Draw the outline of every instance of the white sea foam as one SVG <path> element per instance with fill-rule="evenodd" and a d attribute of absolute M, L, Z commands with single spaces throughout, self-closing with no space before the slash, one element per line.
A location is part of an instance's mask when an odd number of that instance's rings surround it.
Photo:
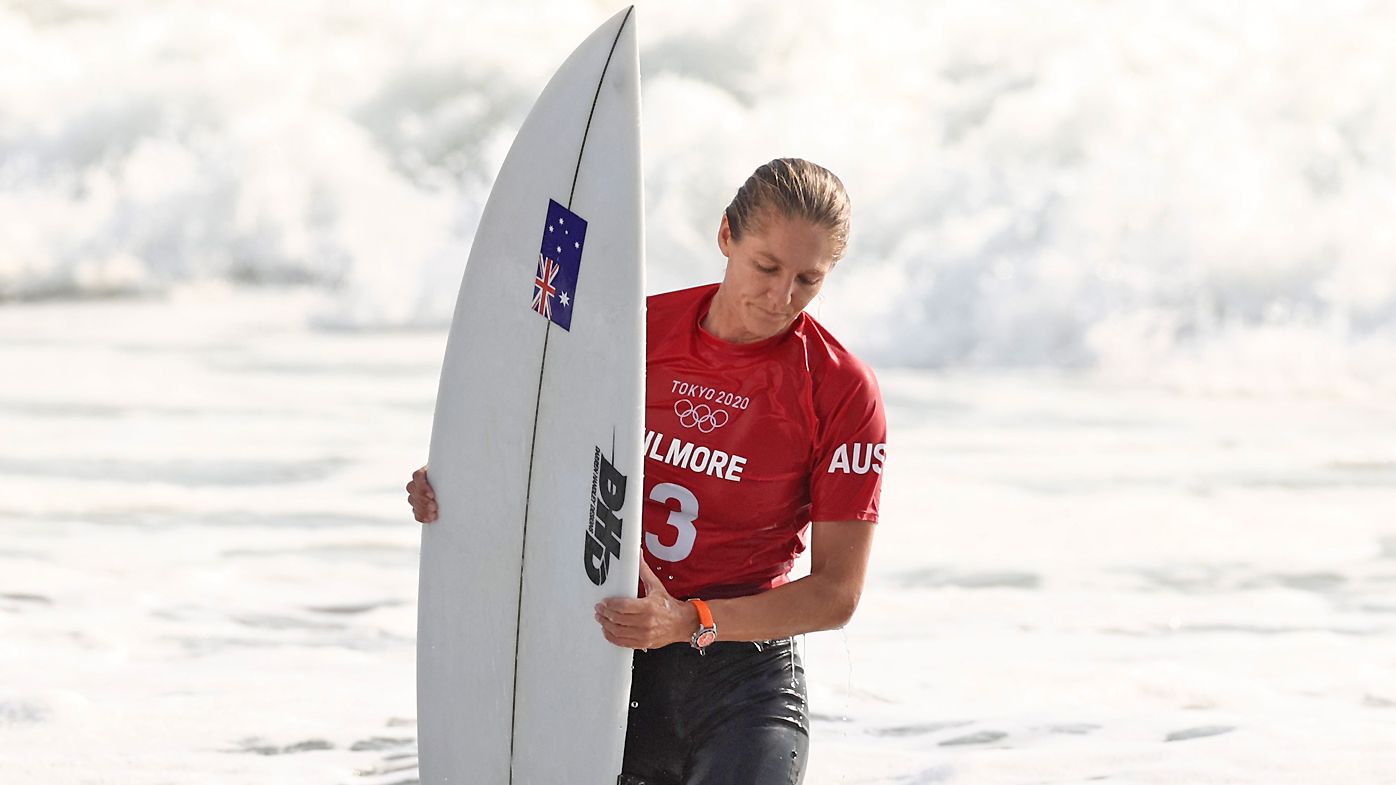
<path fill-rule="evenodd" d="M 778 154 L 804 155 L 839 171 L 855 198 L 855 230 L 848 257 L 815 310 L 854 348 L 880 363 L 936 367 L 1099 367 L 1123 376 L 1239 390 L 1257 386 L 1391 390 L 1396 378 L 1396 54 L 1386 43 L 1396 10 L 1380 3 L 1274 4 L 1258 15 L 1247 6 L 1206 3 L 887 2 L 870 5 L 817 0 L 806 3 L 656 3 L 640 5 L 651 289 L 713 281 L 722 268 L 712 240 L 720 211 L 752 166 Z M 577 40 L 614 10 L 609 4 L 536 0 L 515 4 L 316 2 L 23 2 L 0 7 L 0 48 L 9 64 L 0 79 L 0 300 L 161 291 L 186 281 L 312 282 L 325 292 L 317 323 L 346 328 L 444 324 L 490 181 L 534 95 Z"/>

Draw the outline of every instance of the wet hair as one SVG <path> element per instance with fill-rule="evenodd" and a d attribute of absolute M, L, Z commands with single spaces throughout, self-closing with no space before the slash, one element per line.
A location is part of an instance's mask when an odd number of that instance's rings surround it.
<path fill-rule="evenodd" d="M 833 246 L 833 260 L 841 259 L 846 249 L 851 217 L 851 203 L 842 182 L 832 172 L 807 160 L 796 158 L 779 158 L 760 166 L 741 187 L 725 211 L 732 238 L 739 241 L 747 231 L 759 232 L 770 210 L 788 219 L 800 218 L 828 230 Z"/>

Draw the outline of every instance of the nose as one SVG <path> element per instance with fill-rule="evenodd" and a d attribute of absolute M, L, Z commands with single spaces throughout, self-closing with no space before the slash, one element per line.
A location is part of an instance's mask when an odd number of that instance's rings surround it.
<path fill-rule="evenodd" d="M 795 285 L 795 275 L 783 274 L 775 276 L 768 290 L 768 294 L 774 310 L 782 310 L 790 305 L 793 300 L 793 292 Z"/>

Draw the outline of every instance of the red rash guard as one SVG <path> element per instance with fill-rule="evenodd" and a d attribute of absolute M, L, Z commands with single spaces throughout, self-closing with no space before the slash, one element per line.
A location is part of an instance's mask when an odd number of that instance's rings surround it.
<path fill-rule="evenodd" d="M 801 313 L 785 333 L 756 343 L 740 344 L 720 340 L 699 326 L 717 289 L 715 284 L 648 297 L 643 529 L 645 558 L 673 597 L 725 598 L 752 595 L 787 582 L 795 558 L 805 549 L 810 521 L 877 520 L 886 435 L 884 408 L 873 373 L 809 315 Z"/>

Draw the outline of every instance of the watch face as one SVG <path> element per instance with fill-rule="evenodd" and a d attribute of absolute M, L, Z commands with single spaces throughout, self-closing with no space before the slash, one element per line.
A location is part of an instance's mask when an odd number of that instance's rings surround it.
<path fill-rule="evenodd" d="M 715 632 L 711 631 L 701 631 L 697 637 L 697 644 L 700 648 L 705 647 L 714 642 L 716 637 Z"/>

